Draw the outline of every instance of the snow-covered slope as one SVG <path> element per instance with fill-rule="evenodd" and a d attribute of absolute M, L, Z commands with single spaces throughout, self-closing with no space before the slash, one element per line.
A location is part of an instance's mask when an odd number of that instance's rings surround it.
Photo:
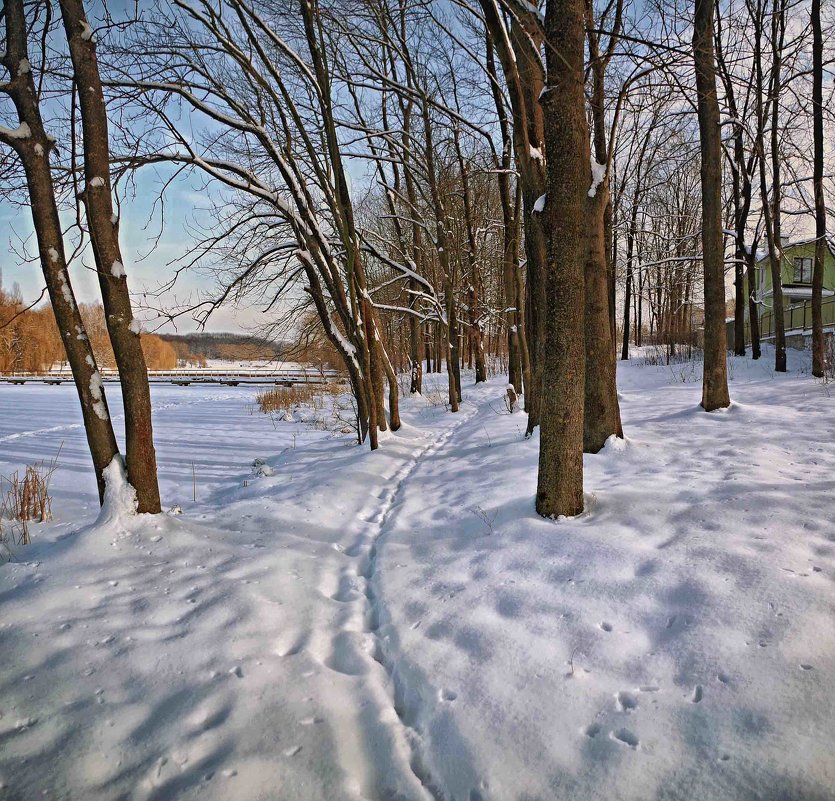
<path fill-rule="evenodd" d="M 833 399 L 809 378 L 773 378 L 766 366 L 737 360 L 732 391 L 735 403 L 727 412 L 707 415 L 698 408 L 700 384 L 671 384 L 669 368 L 625 368 L 620 375 L 626 442 L 611 441 L 601 454 L 586 457 L 588 512 L 575 521 L 545 522 L 532 512 L 538 443 L 520 441 L 518 420 L 482 405 L 445 449 L 422 461 L 405 488 L 383 541 L 377 581 L 385 604 L 383 635 L 389 632 L 405 719 L 422 734 L 417 748 L 435 783 L 455 799 L 814 799 L 835 797 L 835 529 L 831 520 L 835 447 L 830 438 Z"/>
<path fill-rule="evenodd" d="M 731 389 L 736 404 L 727 412 L 708 415 L 698 410 L 699 384 L 686 370 L 625 365 L 619 374 L 626 439 L 587 459 L 588 512 L 574 521 L 544 521 L 533 513 L 537 441 L 524 439 L 524 415 L 505 413 L 503 377 L 467 390 L 458 416 L 420 398 L 404 402 L 405 426 L 373 455 L 341 438 L 249 414 L 243 393 L 211 391 L 205 400 L 171 388 L 156 418 L 164 491 L 186 514 L 132 519 L 114 511 L 75 534 L 66 520 L 35 532 L 36 543 L 0 569 L 0 795 L 12 799 L 463 799 L 826 799 L 835 797 L 835 531 L 830 510 L 835 446 L 829 438 L 834 399 L 807 375 L 773 376 L 766 363 L 735 359 Z M 25 453 L 9 416 L 11 393 L 0 394 L 0 459 Z M 93 486 L 58 477 L 63 510 L 93 506 Z M 189 502 L 191 460 L 196 452 L 205 474 L 197 505 Z M 54 409 L 43 426 L 19 421 L 17 432 L 63 426 L 67 415 Z M 66 429 L 25 436 L 31 453 L 56 436 L 73 437 Z M 268 454 L 272 475 L 252 477 L 248 463 Z"/>

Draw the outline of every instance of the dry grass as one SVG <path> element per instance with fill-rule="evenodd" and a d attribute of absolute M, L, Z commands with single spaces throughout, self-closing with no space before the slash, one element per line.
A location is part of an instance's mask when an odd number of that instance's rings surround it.
<path fill-rule="evenodd" d="M 27 465 L 22 477 L 16 472 L 7 477 L 0 476 L 0 542 L 7 548 L 9 543 L 17 545 L 28 545 L 30 541 L 29 522 L 45 522 L 52 519 L 52 501 L 49 491 L 50 482 L 58 464 L 59 451 L 51 462 Z"/>
<path fill-rule="evenodd" d="M 256 398 L 260 411 L 266 414 L 278 412 L 288 412 L 301 406 L 307 406 L 317 410 L 325 406 L 325 396 L 332 395 L 337 395 L 345 391 L 345 386 L 335 382 L 323 384 L 295 384 L 289 387 L 277 387 L 258 394 Z"/>

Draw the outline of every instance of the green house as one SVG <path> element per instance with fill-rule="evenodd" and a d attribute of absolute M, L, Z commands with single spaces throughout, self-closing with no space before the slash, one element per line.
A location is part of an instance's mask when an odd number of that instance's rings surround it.
<path fill-rule="evenodd" d="M 815 238 L 790 243 L 784 237 L 782 245 L 782 284 L 784 307 L 784 323 L 787 336 L 796 336 L 801 338 L 796 344 L 803 346 L 802 337 L 811 333 L 811 313 L 812 279 L 815 255 Z M 767 339 L 773 335 L 772 299 L 773 288 L 770 259 L 767 251 L 758 251 L 755 265 L 756 273 L 755 295 L 760 311 L 760 330 L 762 338 Z M 835 330 L 835 252 L 832 242 L 828 242 L 824 263 L 822 302 L 823 325 Z"/>

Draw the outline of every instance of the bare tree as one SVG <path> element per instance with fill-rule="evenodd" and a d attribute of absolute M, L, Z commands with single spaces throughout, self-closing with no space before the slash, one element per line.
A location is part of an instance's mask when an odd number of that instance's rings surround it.
<path fill-rule="evenodd" d="M 384 384 L 389 381 L 390 424 L 398 425 L 396 381 L 383 348 L 378 319 L 367 278 L 369 247 L 358 229 L 345 167 L 335 100 L 333 62 L 325 48 L 327 15 L 318 3 L 306 0 L 292 13 L 279 9 L 263 14 L 247 0 L 228 0 L 220 16 L 211 2 L 176 0 L 168 17 L 138 31 L 123 53 L 123 69 L 131 75 L 111 83 L 129 93 L 130 101 L 161 122 L 162 134 L 151 138 L 145 130 L 131 148 L 142 154 L 127 160 L 130 167 L 163 162 L 187 164 L 234 193 L 223 200 L 229 207 L 225 231 L 208 237 L 211 243 L 245 241 L 233 278 L 210 308 L 245 286 L 276 286 L 276 297 L 301 280 L 329 340 L 344 361 L 357 403 L 360 441 L 368 438 L 372 449 L 378 447 L 377 431 L 385 427 Z M 188 104 L 205 124 L 196 142 L 191 131 L 182 129 L 167 108 L 178 99 Z M 393 265 L 406 277 L 427 283 L 405 265 Z M 277 23 L 287 26 L 288 37 L 277 34 Z"/>
<path fill-rule="evenodd" d="M 754 58 L 756 94 L 756 145 L 759 168 L 761 204 L 772 279 L 772 315 L 774 331 L 775 361 L 775 371 L 786 372 L 786 353 L 783 292 L 782 287 L 781 187 L 781 156 L 779 150 L 779 113 L 781 82 L 781 58 L 785 25 L 785 5 L 788 0 L 773 0 L 772 19 L 770 42 L 771 56 L 770 75 L 766 84 L 763 62 L 762 44 L 765 39 L 766 0 L 748 0 L 749 13 L 754 27 Z M 765 145 L 766 130 L 769 125 L 770 115 L 770 177 Z M 769 197 L 769 176 L 771 180 L 771 192 Z M 766 103 L 762 98 L 765 94 L 768 99 Z"/>
<path fill-rule="evenodd" d="M 500 62 L 507 87 L 512 115 L 512 131 L 515 162 L 523 204 L 524 243 L 527 266 L 526 322 L 530 369 L 529 385 L 525 387 L 525 404 L 528 415 L 527 431 L 529 435 L 540 422 L 541 372 L 544 361 L 547 283 L 546 274 L 546 241 L 540 205 L 545 192 L 546 174 L 543 110 L 539 103 L 544 77 L 540 51 L 543 43 L 542 25 L 531 5 L 520 0 L 509 0 L 500 4 L 498 0 L 480 0 L 484 20 Z"/>
<path fill-rule="evenodd" d="M 584 434 L 584 451 L 598 453 L 609 436 L 623 437 L 616 385 L 616 360 L 614 346 L 614 268 L 612 254 L 612 209 L 610 187 L 611 157 L 609 145 L 605 103 L 605 73 L 615 51 L 621 26 L 623 5 L 622 0 L 616 0 L 613 9 L 611 2 L 597 19 L 592 0 L 585 0 L 586 28 L 590 61 L 589 70 L 591 78 L 590 115 L 592 123 L 593 177 L 591 188 L 587 192 L 587 249 L 585 267 L 585 348 L 586 356 Z M 599 31 L 610 25 L 608 40 L 603 48 Z M 608 18 L 611 9 L 611 24 Z"/>
<path fill-rule="evenodd" d="M 759 332 L 759 312 L 755 294 L 756 276 L 755 264 L 756 254 L 755 241 L 748 242 L 749 218 L 753 196 L 753 183 L 758 165 L 758 152 L 754 146 L 746 147 L 749 129 L 748 120 L 754 104 L 753 95 L 756 89 L 753 61 L 739 52 L 747 43 L 739 24 L 725 25 L 721 13 L 721 6 L 717 4 L 716 32 L 715 36 L 717 65 L 724 92 L 724 99 L 730 119 L 732 148 L 725 147 L 726 159 L 730 169 L 735 242 L 734 265 L 734 351 L 736 355 L 745 355 L 745 318 L 747 310 L 753 359 L 758 359 L 761 354 Z M 738 64 L 748 72 L 740 77 L 735 69 Z M 726 58 L 725 47 L 732 47 L 732 58 Z M 735 22 L 729 9 L 727 22 Z M 742 96 L 739 101 L 737 88 L 740 83 Z M 747 299 L 745 292 L 746 281 L 748 288 Z"/>
<path fill-rule="evenodd" d="M 549 517 L 579 514 L 583 509 L 583 435 L 585 359 L 584 330 L 584 291 L 583 268 L 586 240 L 585 216 L 591 179 L 589 138 L 585 112 L 584 81 L 584 6 L 582 0 L 548 0 L 545 17 L 547 81 L 542 97 L 546 151 L 561 157 L 548 159 L 547 188 L 543 217 L 548 235 L 548 277 L 546 297 L 546 342 L 543 373 L 539 469 L 536 502 L 538 514 Z"/>
<path fill-rule="evenodd" d="M 5 44 L 2 62 L 9 74 L 9 80 L 0 86 L 0 90 L 10 97 L 20 122 L 16 129 L 0 128 L 0 140 L 14 151 L 23 166 L 40 258 L 48 292 L 80 401 L 86 434 L 96 474 L 100 501 L 104 498 L 104 470 L 119 453 L 109 414 L 102 381 L 71 285 L 55 187 L 50 166 L 50 156 L 56 143 L 45 130 L 40 108 L 39 92 L 36 86 L 27 44 L 27 23 L 23 0 L 7 0 L 2 13 L 5 18 Z"/>
<path fill-rule="evenodd" d="M 142 513 L 157 513 L 161 510 L 153 436 L 151 401 L 145 357 L 140 340 L 141 326 L 134 316 L 118 234 L 119 221 L 112 204 L 108 120 L 96 51 L 96 41 L 81 0 L 60 0 L 60 7 L 72 62 L 82 121 L 84 170 L 85 183 L 81 198 L 86 209 L 86 218 L 101 290 L 108 332 L 120 377 L 125 415 L 126 463 L 128 479 L 137 492 L 137 510 Z"/>
<path fill-rule="evenodd" d="M 693 47 L 696 81 L 701 153 L 702 209 L 702 232 L 705 310 L 704 337 L 704 361 L 702 405 L 707 412 L 730 406 L 727 382 L 724 276 L 724 243 L 722 217 L 722 192 L 720 119 L 715 70 L 713 4 L 712 0 L 696 0 L 693 35 Z"/>
<path fill-rule="evenodd" d="M 821 21 L 821 0 L 811 0 L 811 21 L 813 32 L 813 63 L 812 70 L 813 92 L 812 102 L 813 124 L 813 150 L 814 198 L 816 230 L 816 243 L 812 290 L 812 374 L 816 377 L 823 377 L 825 369 L 825 361 L 822 316 L 822 298 L 824 263 L 827 249 L 826 232 L 826 210 L 823 187 L 824 169 L 823 96 L 823 37 Z"/>

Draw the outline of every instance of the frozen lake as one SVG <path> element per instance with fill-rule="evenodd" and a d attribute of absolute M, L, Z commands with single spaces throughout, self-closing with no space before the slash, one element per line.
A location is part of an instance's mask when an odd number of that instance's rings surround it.
<path fill-rule="evenodd" d="M 192 505 L 192 463 L 196 477 L 198 501 L 206 501 L 214 490 L 243 480 L 251 473 L 252 459 L 280 452 L 283 448 L 326 435 L 301 424 L 282 422 L 279 427 L 257 409 L 256 396 L 263 388 L 204 386 L 193 385 L 186 387 L 158 385 L 151 388 L 160 483 L 164 507 Z M 34 462 L 51 461 L 60 450 L 59 462 L 52 485 L 53 509 L 57 521 L 90 517 L 99 504 L 76 391 L 72 385 L 50 386 L 32 383 L 22 386 L 0 384 L 0 475 L 5 476 Z M 124 434 L 120 386 L 108 384 L 106 391 L 116 433 L 123 448 Z"/>

